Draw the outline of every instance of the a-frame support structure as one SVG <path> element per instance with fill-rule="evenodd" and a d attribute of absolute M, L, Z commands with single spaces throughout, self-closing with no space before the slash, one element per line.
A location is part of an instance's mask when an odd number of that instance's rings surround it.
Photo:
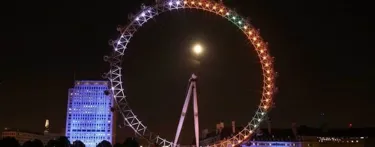
<path fill-rule="evenodd" d="M 176 147 L 181 131 L 184 121 L 188 107 L 190 100 L 190 99 L 193 94 L 193 98 L 194 116 L 195 136 L 196 143 L 196 147 L 199 147 L 199 127 L 198 108 L 197 97 L 196 84 L 197 76 L 194 74 L 193 73 L 191 77 L 189 80 L 189 86 L 185 101 L 183 107 L 177 130 L 174 142 L 174 147 Z"/>

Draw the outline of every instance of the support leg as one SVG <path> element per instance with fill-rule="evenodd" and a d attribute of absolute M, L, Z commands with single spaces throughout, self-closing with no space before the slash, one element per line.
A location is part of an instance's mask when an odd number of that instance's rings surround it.
<path fill-rule="evenodd" d="M 199 147 L 199 124 L 198 109 L 197 95 L 196 88 L 196 83 L 194 82 L 192 83 L 193 87 L 193 95 L 194 111 L 194 121 L 195 131 L 196 143 L 196 147 Z"/>
<path fill-rule="evenodd" d="M 177 130 L 174 142 L 174 145 L 172 146 L 176 147 L 180 134 L 184 121 L 184 120 L 187 110 L 191 96 L 191 93 L 193 85 L 190 81 L 189 83 L 189 87 L 188 91 L 183 107 L 180 119 Z"/>

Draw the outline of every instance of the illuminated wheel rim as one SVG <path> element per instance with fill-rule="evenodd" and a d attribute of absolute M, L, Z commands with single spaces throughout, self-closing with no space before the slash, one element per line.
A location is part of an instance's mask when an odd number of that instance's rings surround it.
<path fill-rule="evenodd" d="M 124 120 L 125 125 L 133 129 L 137 135 L 141 136 L 154 143 L 164 146 L 172 146 L 173 142 L 167 140 L 149 131 L 146 125 L 141 122 L 133 112 L 126 99 L 122 83 L 122 58 L 132 37 L 142 25 L 152 18 L 164 12 L 180 9 L 196 9 L 213 13 L 222 17 L 233 23 L 243 32 L 254 47 L 258 55 L 263 73 L 263 88 L 259 106 L 254 115 L 246 127 L 237 134 L 230 138 L 209 146 L 225 147 L 238 145 L 250 137 L 263 121 L 273 104 L 273 96 L 275 88 L 275 72 L 273 66 L 273 59 L 270 55 L 267 45 L 263 40 L 259 34 L 259 31 L 252 26 L 249 21 L 240 16 L 234 11 L 228 8 L 221 3 L 218 3 L 211 0 L 173 0 L 158 3 L 152 6 L 142 6 L 142 10 L 131 18 L 131 22 L 125 27 L 119 27 L 117 30 L 121 32 L 121 36 L 115 41 L 111 41 L 111 45 L 113 46 L 113 51 L 110 56 L 106 56 L 104 59 L 110 63 L 110 71 L 105 76 L 111 82 L 111 88 L 110 90 L 115 100 L 117 108 Z"/>

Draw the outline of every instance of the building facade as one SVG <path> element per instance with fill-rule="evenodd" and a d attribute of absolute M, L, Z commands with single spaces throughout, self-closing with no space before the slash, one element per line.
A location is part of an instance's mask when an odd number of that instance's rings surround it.
<path fill-rule="evenodd" d="M 11 137 L 16 139 L 21 145 L 28 141 L 32 141 L 36 139 L 41 140 L 45 146 L 48 142 L 48 141 L 56 139 L 61 136 L 63 135 L 59 134 L 45 133 L 40 133 L 27 131 L 16 129 L 11 129 L 5 128 L 2 133 L 2 138 Z"/>
<path fill-rule="evenodd" d="M 114 127 L 114 118 L 113 107 L 114 103 L 111 95 L 107 95 L 104 91 L 108 89 L 109 85 L 108 81 L 75 81 L 75 85 L 74 88 L 69 89 L 69 93 L 67 110 L 66 129 L 65 133 L 68 138 L 71 142 L 78 140 L 82 141 L 88 147 L 94 147 L 99 143 L 104 140 L 114 143 L 115 134 Z"/>
<path fill-rule="evenodd" d="M 283 138 L 267 138 L 269 139 L 264 138 L 260 140 L 256 139 L 248 142 L 240 146 L 243 147 L 373 147 L 373 143 L 371 146 L 370 144 L 366 146 L 366 142 L 368 142 L 368 138 L 366 137 L 313 137 L 316 139 L 312 140 L 302 140 L 304 139 L 296 140 L 290 140 Z"/>
<path fill-rule="evenodd" d="M 267 129 L 259 129 L 255 131 L 251 139 L 244 142 L 239 146 L 244 147 L 375 147 L 375 128 L 353 128 L 331 129 L 313 128 L 305 126 L 301 126 L 297 127 L 294 123 L 291 128 L 287 129 L 280 129 L 272 128 L 269 124 Z M 213 144 L 230 137 L 238 133 L 237 130 L 242 130 L 242 128 L 229 127 L 225 127 L 223 123 L 221 125 L 217 125 L 216 130 L 204 135 L 200 142 L 201 146 L 205 146 Z"/>

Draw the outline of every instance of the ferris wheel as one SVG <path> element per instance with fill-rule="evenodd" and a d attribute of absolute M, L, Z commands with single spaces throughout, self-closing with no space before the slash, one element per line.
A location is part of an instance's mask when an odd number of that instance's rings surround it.
<path fill-rule="evenodd" d="M 122 35 L 114 41 L 110 41 L 110 45 L 113 45 L 113 50 L 110 56 L 105 56 L 104 60 L 110 63 L 110 69 L 108 73 L 105 73 L 103 77 L 107 78 L 111 83 L 110 88 L 107 92 L 113 95 L 115 102 L 116 108 L 119 112 L 124 120 L 124 124 L 132 128 L 137 135 L 141 136 L 149 141 L 162 146 L 177 146 L 174 142 L 169 141 L 156 134 L 151 132 L 147 127 L 137 116 L 130 107 L 123 89 L 122 64 L 122 58 L 133 36 L 146 22 L 162 13 L 182 9 L 196 9 L 205 12 L 209 12 L 221 17 L 233 23 L 236 27 L 242 31 L 249 41 L 254 47 L 259 59 L 261 66 L 263 78 L 262 93 L 258 107 L 254 115 L 246 126 L 238 134 L 209 146 L 218 147 L 222 147 L 235 146 L 240 144 L 251 136 L 265 119 L 267 114 L 273 106 L 273 96 L 276 90 L 275 83 L 275 77 L 276 73 L 273 67 L 273 59 L 270 55 L 267 44 L 261 37 L 258 30 L 253 26 L 251 25 L 249 21 L 242 17 L 232 9 L 225 6 L 222 2 L 218 2 L 211 0 L 157 0 L 155 5 L 149 6 L 142 5 L 140 12 L 136 13 L 136 15 L 129 15 L 130 23 L 124 27 L 118 27 L 117 29 Z"/>

